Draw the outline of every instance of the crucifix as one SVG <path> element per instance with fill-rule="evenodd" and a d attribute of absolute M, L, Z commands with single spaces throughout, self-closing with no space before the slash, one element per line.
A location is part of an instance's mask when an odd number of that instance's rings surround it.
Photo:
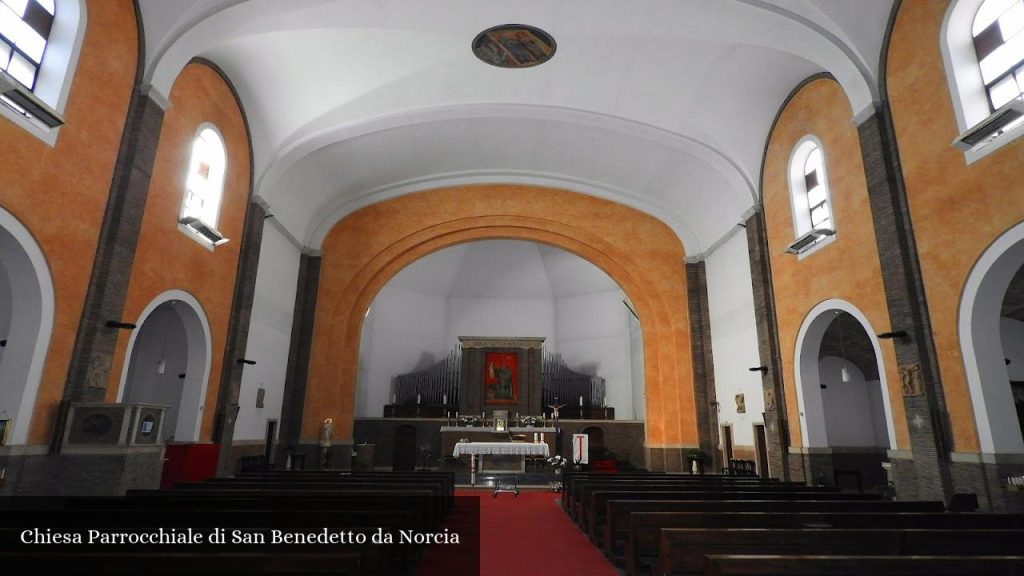
<path fill-rule="evenodd" d="M 559 409 L 566 406 L 566 404 L 554 404 L 546 406 L 552 410 L 552 417 L 555 424 L 557 425 L 559 417 Z M 554 401 L 557 403 L 557 396 Z"/>

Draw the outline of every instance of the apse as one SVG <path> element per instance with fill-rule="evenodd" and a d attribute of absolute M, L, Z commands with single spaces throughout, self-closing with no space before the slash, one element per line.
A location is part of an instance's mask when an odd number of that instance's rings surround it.
<path fill-rule="evenodd" d="M 560 358 L 570 370 L 605 380 L 604 404 L 615 409 L 616 419 L 643 419 L 643 362 L 642 329 L 625 294 L 615 281 L 595 265 L 563 249 L 532 242 L 512 239 L 475 241 L 446 248 L 420 259 L 399 272 L 383 287 L 366 313 L 362 330 L 357 392 L 357 417 L 380 417 L 395 391 L 395 379 L 400 375 L 427 369 L 458 351 L 459 337 L 543 338 L 543 354 Z"/>

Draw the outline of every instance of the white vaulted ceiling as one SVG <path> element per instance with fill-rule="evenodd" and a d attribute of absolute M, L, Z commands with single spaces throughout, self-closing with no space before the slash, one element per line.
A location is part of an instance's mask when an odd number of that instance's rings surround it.
<path fill-rule="evenodd" d="M 355 209 L 405 193 L 458 183 L 497 182 L 552 185 L 617 201 L 654 215 L 676 231 L 692 258 L 707 252 L 756 205 L 761 158 L 770 125 L 785 97 L 801 80 L 817 72 L 829 72 L 844 86 L 851 104 L 851 118 L 871 112 L 876 97 L 877 67 L 892 0 L 499 0 L 140 0 L 146 37 L 146 83 L 165 96 L 184 64 L 197 55 L 217 63 L 235 85 L 250 122 L 255 158 L 256 194 L 294 237 L 315 250 L 333 224 Z M 557 53 L 548 63 L 528 69 L 496 69 L 476 59 L 469 45 L 479 31 L 505 22 L 529 24 L 549 32 L 557 42 Z"/>

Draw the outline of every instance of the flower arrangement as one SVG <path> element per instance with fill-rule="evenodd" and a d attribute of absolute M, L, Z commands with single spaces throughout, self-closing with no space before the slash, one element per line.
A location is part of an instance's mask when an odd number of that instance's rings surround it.
<path fill-rule="evenodd" d="M 534 416 L 526 416 L 520 419 L 520 426 L 531 427 L 537 426 L 540 421 Z"/>
<path fill-rule="evenodd" d="M 465 416 L 461 416 L 458 420 L 459 426 L 479 426 L 481 421 L 479 417 L 472 415 Z"/>
<path fill-rule="evenodd" d="M 564 457 L 560 455 L 556 455 L 549 457 L 546 461 L 547 463 L 557 470 L 560 470 L 564 468 L 568 465 L 568 460 Z"/>

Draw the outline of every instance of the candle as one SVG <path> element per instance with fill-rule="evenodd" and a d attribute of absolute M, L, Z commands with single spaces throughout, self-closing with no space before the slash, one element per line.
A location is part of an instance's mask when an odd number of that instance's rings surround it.
<path fill-rule="evenodd" d="M 455 414 L 456 422 L 459 418 L 459 413 L 457 410 Z"/>
<path fill-rule="evenodd" d="M 536 431 L 533 435 L 533 441 L 534 443 L 538 443 L 539 436 L 537 432 Z"/>
<path fill-rule="evenodd" d="M 418 392 L 416 399 L 417 404 L 420 404 L 421 402 L 421 396 Z"/>
<path fill-rule="evenodd" d="M 392 396 L 392 404 L 398 403 L 397 402 L 397 396 L 398 395 L 394 394 Z"/>
<path fill-rule="evenodd" d="M 579 403 L 580 407 L 583 407 L 583 398 L 582 394 L 579 398 Z"/>
<path fill-rule="evenodd" d="M 444 394 L 443 397 L 443 402 L 442 400 L 443 405 L 447 405 L 447 394 Z"/>

